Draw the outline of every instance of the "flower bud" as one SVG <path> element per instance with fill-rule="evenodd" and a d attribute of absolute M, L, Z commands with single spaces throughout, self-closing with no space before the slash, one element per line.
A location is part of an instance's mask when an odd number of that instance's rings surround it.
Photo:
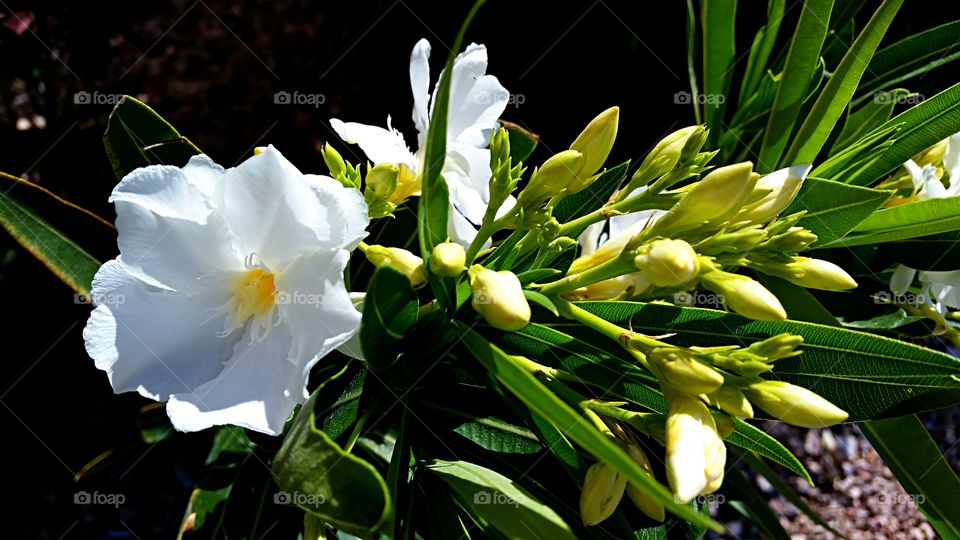
<path fill-rule="evenodd" d="M 683 240 L 657 239 L 642 246 L 637 250 L 634 263 L 639 270 L 643 271 L 649 280 L 655 285 L 663 287 L 670 287 L 682 285 L 691 281 L 697 276 L 700 270 L 699 258 L 690 244 Z"/>
<path fill-rule="evenodd" d="M 368 247 L 365 253 L 367 259 L 377 267 L 388 266 L 393 268 L 407 276 L 413 288 L 417 289 L 423 287 L 427 282 L 427 276 L 422 259 L 409 251 L 399 248 L 374 245 Z"/>
<path fill-rule="evenodd" d="M 496 328 L 507 331 L 515 331 L 524 328 L 530 322 L 531 310 L 523 292 L 521 284 L 516 275 L 509 271 L 495 271 L 486 269 L 479 265 L 473 265 L 468 272 L 472 293 L 472 304 L 475 310 L 483 316 L 487 322 Z"/>
<path fill-rule="evenodd" d="M 321 148 L 321 155 L 332 177 L 338 178 L 345 173 L 346 165 L 340 153 L 328 143 Z"/>
<path fill-rule="evenodd" d="M 464 249 L 460 244 L 452 242 L 445 242 L 436 245 L 433 250 L 429 262 L 429 266 L 432 273 L 441 277 L 454 277 L 466 270 L 466 254 Z"/>
<path fill-rule="evenodd" d="M 762 381 L 751 385 L 744 389 L 747 396 L 754 404 L 773 416 L 784 422 L 801 427 L 812 428 L 819 428 L 831 426 L 845 421 L 849 414 L 817 394 L 805 388 L 780 381 Z"/>
<path fill-rule="evenodd" d="M 663 522 L 665 518 L 665 513 L 664 506 L 646 492 L 630 483 L 626 484 L 626 494 L 637 508 L 644 514 L 650 518 L 659 522 Z M 632 459 L 652 476 L 652 468 L 648 458 L 639 445 L 634 442 L 627 442 L 625 445 L 627 453 Z"/>
<path fill-rule="evenodd" d="M 627 298 L 642 294 L 651 288 L 651 284 L 643 272 L 634 272 L 585 286 L 563 295 L 565 298 L 577 300 L 604 300 L 618 298 Z"/>
<path fill-rule="evenodd" d="M 693 136 L 706 130 L 701 126 L 689 126 L 673 132 L 658 142 L 645 158 L 635 176 L 642 173 L 650 179 L 665 174 L 674 168 L 680 160 L 682 152 L 687 141 Z"/>
<path fill-rule="evenodd" d="M 666 391 L 669 406 L 665 426 L 666 468 L 668 482 L 678 502 L 684 503 L 688 502 L 704 491 L 710 483 L 722 477 L 725 454 L 718 451 L 723 446 L 711 414 L 704 404 L 697 399 L 675 391 Z"/>
<path fill-rule="evenodd" d="M 796 349 L 803 343 L 803 336 L 786 333 L 782 333 L 759 342 L 753 343 L 745 350 L 763 359 L 767 362 L 773 362 L 780 359 L 795 356 L 802 352 Z"/>
<path fill-rule="evenodd" d="M 706 288 L 723 296 L 723 301 L 726 306 L 737 313 L 752 319 L 762 321 L 780 321 L 786 319 L 786 313 L 776 296 L 758 282 L 746 276 L 728 273 L 721 270 L 713 270 L 701 275 L 701 282 Z"/>
<path fill-rule="evenodd" d="M 584 525 L 589 526 L 597 525 L 609 517 L 614 513 L 622 498 L 627 484 L 626 479 L 615 469 L 602 462 L 596 462 L 587 470 L 580 499 L 580 511 Z"/>
<path fill-rule="evenodd" d="M 760 178 L 754 188 L 755 192 L 766 192 L 760 200 L 742 209 L 732 221 L 738 223 L 742 222 L 764 224 L 780 214 L 794 199 L 811 167 L 808 163 L 778 170 Z"/>
<path fill-rule="evenodd" d="M 617 135 L 619 116 L 619 107 L 614 106 L 604 111 L 591 121 L 571 145 L 569 149 L 580 152 L 583 156 L 578 174 L 567 190 L 572 194 L 583 189 L 588 185 L 588 179 L 596 173 L 604 164 L 611 150 Z"/>
<path fill-rule="evenodd" d="M 698 361 L 690 351 L 677 347 L 657 347 L 647 353 L 646 357 L 651 369 L 663 385 L 670 386 L 684 393 L 692 395 L 711 393 L 723 385 L 724 377 L 712 367 Z"/>
<path fill-rule="evenodd" d="M 574 150 L 566 150 L 551 157 L 538 169 L 534 172 L 528 184 L 520 194 L 518 198 L 518 205 L 523 208 L 530 209 L 535 209 L 540 207 L 554 196 L 566 189 L 581 168 L 582 154 Z"/>
<path fill-rule="evenodd" d="M 389 163 L 381 163 L 368 170 L 366 177 L 366 189 L 372 198 L 384 200 L 391 196 L 398 186 L 399 172 L 399 166 Z"/>
<path fill-rule="evenodd" d="M 742 391 L 735 387 L 728 385 L 724 385 L 705 396 L 709 404 L 733 416 L 741 418 L 752 418 L 754 413 L 752 406 Z"/>
<path fill-rule="evenodd" d="M 671 236 L 675 233 L 697 228 L 703 226 L 719 226 L 738 212 L 756 184 L 758 177 L 752 172 L 752 162 L 744 162 L 715 169 L 695 184 L 680 201 L 654 224 L 652 233 L 661 236 Z"/>
<path fill-rule="evenodd" d="M 578 258 L 573 262 L 568 270 L 568 274 L 573 274 L 582 272 L 614 258 L 620 255 L 623 250 L 634 236 L 642 232 L 646 225 L 646 221 L 637 221 L 615 236 L 611 238 L 595 249 L 592 253 Z M 580 242 L 586 247 L 587 244 L 583 236 L 581 236 Z"/>
<path fill-rule="evenodd" d="M 701 422 L 705 463 L 704 474 L 707 481 L 701 494 L 714 493 L 721 485 L 724 477 L 726 458 L 726 448 L 716 426 L 713 415 L 708 412 Z"/>
<path fill-rule="evenodd" d="M 793 262 L 786 265 L 794 271 L 794 277 L 787 277 L 788 280 L 803 287 L 824 290 L 837 291 L 853 289 L 857 287 L 857 283 L 849 274 L 836 264 L 828 261 L 803 257 L 795 257 Z"/>
<path fill-rule="evenodd" d="M 774 236 L 765 242 L 760 246 L 771 251 L 786 252 L 795 252 L 803 250 L 818 239 L 817 235 L 802 227 L 792 227 L 786 232 Z"/>

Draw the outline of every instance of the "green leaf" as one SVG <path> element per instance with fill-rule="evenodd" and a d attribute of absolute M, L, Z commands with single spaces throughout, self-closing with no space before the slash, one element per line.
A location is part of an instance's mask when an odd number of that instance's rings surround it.
<path fill-rule="evenodd" d="M 807 214 L 797 224 L 806 227 L 819 237 L 814 247 L 820 247 L 842 238 L 864 220 L 873 214 L 892 195 L 892 191 L 883 191 L 857 186 L 853 186 L 820 178 L 808 177 L 792 203 L 781 215 L 788 215 L 805 210 Z"/>
<path fill-rule="evenodd" d="M 871 61 L 858 91 L 863 95 L 857 101 L 868 100 L 879 91 L 915 77 L 960 58 L 960 51 L 957 47 L 957 36 L 960 32 L 960 21 L 954 21 L 912 35 L 880 50 Z"/>
<path fill-rule="evenodd" d="M 557 316 L 559 316 L 556 306 L 550 298 L 536 291 L 524 289 L 523 292 L 525 298 L 529 301 L 541 306 Z"/>
<path fill-rule="evenodd" d="M 533 152 L 536 148 L 540 140 L 539 136 L 514 123 L 500 120 L 501 126 L 508 130 L 509 141 L 510 145 L 510 156 L 514 164 L 519 163 L 527 159 Z"/>
<path fill-rule="evenodd" d="M 40 192 L 25 189 L 33 184 L 4 173 L 0 173 L 0 178 L 14 182 L 14 185 L 0 193 L 0 225 L 22 246 L 57 276 L 62 281 L 77 293 L 77 302 L 89 302 L 89 292 L 93 278 L 101 265 L 99 261 L 39 215 L 35 206 L 27 202 L 25 195 L 39 193 L 52 196 L 50 192 L 44 190 Z"/>
<path fill-rule="evenodd" d="M 697 55 L 697 15 L 692 0 L 686 0 L 686 7 L 685 31 L 686 39 L 686 54 L 688 78 L 692 99 L 690 100 L 694 113 L 696 123 L 699 124 L 703 123 L 701 110 L 698 97 L 700 93 L 698 83 L 696 63 Z"/>
<path fill-rule="evenodd" d="M 790 148 L 781 162 L 782 166 L 813 162 L 819 154 L 853 95 L 869 62 L 889 26 L 904 0 L 884 0 L 863 30 L 849 49 L 841 62 L 828 81 L 797 133 Z"/>
<path fill-rule="evenodd" d="M 939 352 L 893 339 L 852 330 L 796 321 L 760 322 L 715 310 L 675 307 L 652 304 L 607 301 L 603 302 L 580 302 L 578 306 L 608 321 L 651 335 L 676 332 L 671 341 L 680 345 L 718 345 L 745 344 L 785 332 L 801 335 L 804 339 L 802 355 L 777 361 L 772 376 L 808 388 L 849 412 L 851 421 L 859 421 L 935 409 L 960 403 L 960 360 Z"/>
<path fill-rule="evenodd" d="M 898 127 L 894 142 L 875 159 L 863 166 L 846 174 L 844 178 L 834 178 L 851 184 L 864 185 L 871 185 L 921 151 L 960 130 L 960 83 L 953 86 L 926 100 L 884 123 L 878 130 L 894 126 Z"/>
<path fill-rule="evenodd" d="M 831 149 L 830 155 L 835 155 L 837 151 L 846 147 L 858 140 L 890 119 L 896 103 L 911 94 L 907 89 L 896 89 L 890 92 L 883 92 L 876 94 L 872 100 L 866 102 L 855 112 L 849 114 L 841 131 Z"/>
<path fill-rule="evenodd" d="M 543 449 L 536 436 L 528 429 L 508 423 L 497 418 L 487 417 L 466 422 L 453 429 L 456 432 L 489 451 L 498 452 L 524 454 L 537 453 Z"/>
<path fill-rule="evenodd" d="M 739 102 L 742 106 L 757 89 L 766 74 L 766 68 L 777 37 L 784 13 L 785 5 L 785 0 L 769 0 L 767 10 L 767 23 L 759 29 L 754 38 L 748 58 L 746 69 L 740 89 Z"/>
<path fill-rule="evenodd" d="M 877 316 L 867 320 L 855 321 L 841 321 L 843 327 L 866 330 L 891 330 L 923 319 L 924 317 L 908 315 L 902 308 L 898 308 L 896 311 L 889 313 Z"/>
<path fill-rule="evenodd" d="M 316 408 L 326 408 L 328 402 L 335 402 L 340 392 L 331 393 L 332 383 L 346 372 L 345 368 L 337 375 L 325 381 L 313 394 L 308 402 L 302 407 L 273 462 L 272 468 L 280 486 L 298 506 L 340 529 L 359 536 L 369 535 L 379 529 L 391 511 L 390 495 L 384 478 L 367 462 L 345 451 L 317 426 Z"/>
<path fill-rule="evenodd" d="M 867 245 L 904 240 L 953 231 L 960 230 L 960 197 L 949 197 L 911 202 L 879 210 L 857 225 L 849 235 L 837 240 L 816 247 L 845 247 Z"/>
<path fill-rule="evenodd" d="M 767 125 L 758 159 L 758 171 L 762 173 L 770 172 L 775 169 L 788 142 L 796 121 L 809 83 L 813 78 L 820 60 L 820 51 L 828 30 L 833 0 L 806 0 L 793 36 L 782 76 Z"/>
<path fill-rule="evenodd" d="M 528 271 L 517 274 L 518 279 L 522 285 L 528 285 L 532 283 L 536 283 L 554 277 L 561 275 L 562 271 L 552 268 L 542 268 Z"/>
<path fill-rule="evenodd" d="M 784 497 L 798 509 L 810 518 L 811 520 L 820 525 L 841 539 L 843 535 L 833 527 L 821 516 L 808 505 L 805 500 L 798 495 L 794 489 L 781 479 L 780 475 L 775 471 L 771 469 L 768 465 L 750 452 L 741 454 L 742 459 L 755 471 L 764 477 L 774 488 L 777 493 Z"/>
<path fill-rule="evenodd" d="M 920 420 L 914 414 L 902 417 L 861 423 L 861 430 L 896 477 L 910 498 L 923 512 L 930 523 L 944 539 L 960 539 L 960 514 L 956 511 L 960 506 L 960 479 L 945 459 L 936 443 Z"/>
<path fill-rule="evenodd" d="M 600 208 L 606 203 L 625 177 L 629 168 L 630 160 L 604 171 L 597 180 L 581 191 L 563 198 L 555 207 L 552 215 L 560 222 L 564 223 L 588 214 Z M 580 234 L 575 231 L 570 235 Z"/>
<path fill-rule="evenodd" d="M 192 156 L 202 153 L 198 148 L 147 105 L 130 96 L 124 96 L 117 104 L 109 117 L 106 131 L 103 137 L 105 149 L 118 180 L 138 168 L 150 165 L 163 164 L 172 165 L 180 167 L 186 164 Z"/>
<path fill-rule="evenodd" d="M 722 131 L 726 101 L 729 97 L 730 81 L 732 77 L 735 58 L 735 26 L 737 6 L 736 0 L 701 0 L 701 15 L 703 38 L 703 59 L 704 93 L 707 97 L 704 111 L 706 123 L 709 131 L 707 146 L 713 148 Z"/>
<path fill-rule="evenodd" d="M 478 465 L 462 461 L 446 461 L 436 460 L 426 464 L 427 469 L 441 478 L 453 491 L 459 502 L 481 517 L 505 536 L 511 538 L 529 538 L 576 539 L 570 528 L 554 510 L 540 502 L 512 480 L 494 471 Z"/>
<path fill-rule="evenodd" d="M 595 457 L 621 472 L 633 484 L 642 489 L 664 505 L 671 513 L 695 523 L 706 525 L 719 532 L 723 529 L 719 524 L 683 505 L 676 503 L 672 493 L 629 457 L 626 452 L 600 432 L 588 421 L 548 389 L 525 368 L 519 364 L 517 358 L 507 354 L 474 331 L 456 322 L 457 328 L 466 347 L 483 366 L 502 384 L 535 412 L 551 422 L 563 433 Z"/>
<path fill-rule="evenodd" d="M 409 279 L 402 273 L 388 266 L 384 266 L 376 269 L 368 285 L 362 314 L 360 333 L 361 346 L 366 360 L 372 369 L 382 368 L 392 363 L 399 351 L 399 346 L 409 329 L 416 323 L 418 311 L 418 297 L 415 291 L 411 288 Z"/>

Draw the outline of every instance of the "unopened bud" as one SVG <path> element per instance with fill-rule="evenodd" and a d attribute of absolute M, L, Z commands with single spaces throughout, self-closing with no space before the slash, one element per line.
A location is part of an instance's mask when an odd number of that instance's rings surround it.
<path fill-rule="evenodd" d="M 744 275 L 733 274 L 718 270 L 713 270 L 701 275 L 701 282 L 706 288 L 723 296 L 724 305 L 737 313 L 752 319 L 762 321 L 780 321 L 786 319 L 786 312 L 776 296 L 758 282 Z"/>
<path fill-rule="evenodd" d="M 554 196 L 566 189 L 581 168 L 582 154 L 574 150 L 566 150 L 551 157 L 538 169 L 534 172 L 528 184 L 520 194 L 518 198 L 518 205 L 523 208 L 530 209 L 539 208 Z"/>
<path fill-rule="evenodd" d="M 773 362 L 780 359 L 795 356 L 802 352 L 796 349 L 803 343 L 803 336 L 786 333 L 782 333 L 759 342 L 750 345 L 746 350 L 768 362 Z"/>
<path fill-rule="evenodd" d="M 658 239 L 647 243 L 638 248 L 634 261 L 635 267 L 644 272 L 652 284 L 663 287 L 670 287 L 682 285 L 691 281 L 697 276 L 700 270 L 699 258 L 690 244 L 683 240 Z"/>
<path fill-rule="evenodd" d="M 811 167 L 808 163 L 778 170 L 760 178 L 755 187 L 755 191 L 766 192 L 760 200 L 742 209 L 732 221 L 761 224 L 765 224 L 778 215 L 793 201 Z"/>
<path fill-rule="evenodd" d="M 584 286 L 562 296 L 574 300 L 600 300 L 628 298 L 642 294 L 651 288 L 651 283 L 643 272 L 634 272 Z"/>
<path fill-rule="evenodd" d="M 626 484 L 626 494 L 637 508 L 644 514 L 650 518 L 659 522 L 663 522 L 665 518 L 665 512 L 663 504 L 659 502 L 648 493 L 637 487 L 631 483 Z M 640 447 L 634 442 L 627 442 L 625 446 L 628 454 L 632 459 L 652 476 L 652 468 L 646 455 Z"/>
<path fill-rule="evenodd" d="M 745 200 L 751 193 L 759 177 L 752 172 L 752 162 L 744 162 L 715 169 L 694 185 L 679 202 L 657 221 L 653 226 L 652 234 L 663 236 L 671 236 L 675 233 L 704 226 L 717 226 L 734 216 L 741 208 Z"/>
<path fill-rule="evenodd" d="M 657 347 L 647 353 L 646 357 L 651 369 L 661 382 L 687 394 L 695 395 L 700 394 L 708 394 L 723 385 L 724 377 L 712 367 L 698 361 L 690 351 L 677 347 Z"/>
<path fill-rule="evenodd" d="M 563 236 L 551 240 L 547 247 L 547 252 L 553 254 L 558 254 L 577 245 L 577 241 L 572 238 Z"/>
<path fill-rule="evenodd" d="M 346 170 L 346 165 L 340 153 L 335 150 L 328 142 L 321 148 L 321 155 L 324 161 L 327 166 L 331 176 L 338 179 L 343 176 Z"/>
<path fill-rule="evenodd" d="M 429 262 L 429 266 L 432 273 L 441 277 L 454 277 L 466 270 L 466 254 L 464 249 L 460 244 L 452 242 L 445 242 L 436 245 L 433 249 Z"/>
<path fill-rule="evenodd" d="M 754 413 L 752 406 L 742 391 L 735 387 L 725 384 L 706 396 L 708 403 L 713 406 L 733 416 L 741 418 L 752 418 Z"/>
<path fill-rule="evenodd" d="M 780 381 L 764 381 L 752 384 L 743 390 L 747 396 L 754 404 L 773 416 L 784 422 L 801 427 L 812 428 L 819 428 L 831 426 L 845 421 L 849 414 L 817 394 L 805 388 Z"/>
<path fill-rule="evenodd" d="M 368 247 L 365 253 L 367 259 L 377 267 L 389 266 L 407 276 L 413 288 L 417 289 L 423 287 L 427 282 L 427 276 L 422 259 L 409 251 L 399 248 L 374 245 Z"/>
<path fill-rule="evenodd" d="M 701 126 L 689 126 L 676 131 L 668 135 L 658 142 L 646 157 L 634 177 L 642 175 L 649 179 L 658 177 L 672 170 L 678 163 L 685 145 L 690 138 L 696 134 L 702 133 L 706 130 Z"/>
<path fill-rule="evenodd" d="M 368 170 L 366 177 L 366 188 L 369 192 L 372 198 L 381 199 L 385 200 L 391 196 L 398 186 L 399 172 L 399 167 L 394 164 L 384 162 L 379 164 Z"/>
<path fill-rule="evenodd" d="M 596 462 L 587 470 L 580 499 L 580 511 L 584 525 L 589 526 L 597 525 L 609 517 L 614 513 L 622 498 L 626 487 L 626 478 L 615 469 L 602 462 Z"/>
<path fill-rule="evenodd" d="M 762 244 L 762 247 L 772 251 L 787 252 L 797 252 L 805 249 L 811 244 L 817 241 L 818 236 L 805 228 L 801 227 L 791 227 L 787 232 L 774 236 Z"/>
<path fill-rule="evenodd" d="M 687 503 L 722 478 L 725 461 L 725 449 L 712 416 L 707 408 L 700 400 L 678 392 L 668 391 L 667 396 L 669 407 L 665 427 L 666 467 L 668 482 L 679 503 Z"/>
<path fill-rule="evenodd" d="M 788 280 L 803 287 L 824 290 L 837 291 L 853 289 L 857 287 L 857 283 L 849 274 L 836 264 L 828 261 L 803 257 L 795 257 L 793 262 L 787 265 L 793 271 L 793 277 L 787 277 Z"/>
<path fill-rule="evenodd" d="M 569 149 L 580 152 L 583 156 L 577 176 L 569 186 L 568 191 L 574 193 L 583 189 L 588 185 L 588 179 L 594 175 L 604 164 L 611 150 L 617 135 L 619 116 L 619 107 L 611 107 L 601 113 L 590 122 L 571 145 Z"/>
<path fill-rule="evenodd" d="M 573 262 L 568 270 L 568 274 L 572 274 L 579 273 L 608 261 L 620 255 L 623 250 L 634 236 L 640 233 L 646 225 L 646 221 L 637 221 L 624 230 L 608 240 L 601 245 L 594 251 L 588 255 L 580 257 Z"/>
<path fill-rule="evenodd" d="M 468 272 L 472 293 L 472 304 L 475 310 L 483 316 L 487 322 L 496 328 L 507 331 L 514 331 L 522 329 L 529 324 L 531 313 L 529 305 L 523 293 L 522 286 L 516 275 L 509 271 L 495 271 L 486 269 L 479 265 L 473 265 Z"/>

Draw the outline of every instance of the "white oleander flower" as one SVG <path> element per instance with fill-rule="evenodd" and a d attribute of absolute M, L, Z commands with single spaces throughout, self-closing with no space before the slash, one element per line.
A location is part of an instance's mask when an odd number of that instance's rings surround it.
<path fill-rule="evenodd" d="M 449 188 L 451 208 L 449 214 L 448 233 L 453 241 L 467 245 L 474 239 L 490 199 L 489 182 L 491 177 L 489 144 L 490 138 L 509 100 L 509 94 L 495 76 L 487 75 L 487 51 L 484 45 L 472 44 L 457 56 L 454 64 L 450 90 L 446 156 L 442 174 Z M 418 184 L 422 172 L 426 139 L 434 105 L 429 90 L 429 65 L 430 43 L 422 38 L 413 48 L 410 65 L 410 79 L 414 97 L 413 120 L 418 132 L 417 151 L 411 151 L 400 132 L 393 128 L 389 115 L 386 128 L 332 119 L 331 126 L 345 142 L 358 145 L 374 164 L 387 163 L 401 165 L 416 175 Z M 499 210 L 500 216 L 514 206 L 516 200 L 511 196 Z M 418 195 L 419 188 L 409 191 Z"/>
<path fill-rule="evenodd" d="M 224 169 L 205 156 L 194 156 L 185 167 L 151 166 L 135 170 L 121 180 L 109 198 L 116 206 L 120 257 L 103 265 L 95 277 L 91 295 L 96 306 L 84 331 L 87 352 L 108 375 L 115 392 L 135 391 L 156 401 L 167 401 L 167 412 L 176 430 L 194 431 L 228 423 L 270 434 L 279 434 L 295 406 L 306 401 L 308 373 L 318 360 L 353 336 L 359 330 L 360 314 L 351 302 L 342 276 L 350 252 L 366 234 L 367 210 L 361 194 L 328 177 L 302 174 L 272 146 L 234 168 Z"/>

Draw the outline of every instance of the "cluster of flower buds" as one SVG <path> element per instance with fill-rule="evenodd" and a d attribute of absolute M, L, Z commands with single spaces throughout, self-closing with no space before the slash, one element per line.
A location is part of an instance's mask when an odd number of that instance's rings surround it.
<path fill-rule="evenodd" d="M 708 131 L 705 127 L 697 125 L 684 128 L 670 134 L 657 143 L 648 154 L 627 185 L 621 191 L 621 200 L 642 186 L 650 185 L 651 190 L 657 192 L 670 187 L 676 183 L 707 171 L 710 160 L 716 155 L 717 151 L 707 152 L 701 151 L 707 137 Z"/>
<path fill-rule="evenodd" d="M 399 165 L 385 162 L 374 165 L 368 163 L 365 178 L 360 174 L 360 168 L 345 161 L 339 153 L 328 142 L 321 150 L 321 154 L 330 172 L 330 176 L 339 181 L 346 187 L 361 189 L 361 183 L 370 218 L 379 218 L 393 215 L 393 211 L 411 197 L 420 195 L 421 183 L 419 177 L 404 164 Z"/>

